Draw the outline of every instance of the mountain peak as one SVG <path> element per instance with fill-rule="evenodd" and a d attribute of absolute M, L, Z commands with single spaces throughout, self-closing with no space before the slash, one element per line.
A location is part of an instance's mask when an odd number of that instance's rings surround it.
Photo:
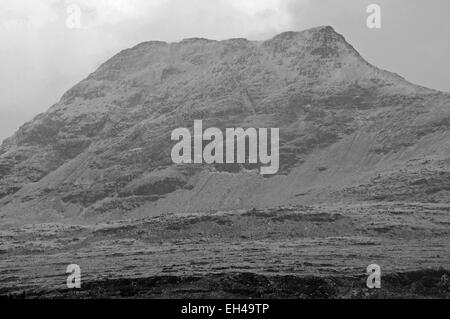
<path fill-rule="evenodd" d="M 341 35 L 335 31 L 333 27 L 331 26 L 325 25 L 327 26 L 319 26 L 299 31 L 286 31 L 278 34 L 267 41 L 269 41 L 273 39 L 281 39 L 290 40 L 296 37 L 300 36 L 304 36 L 310 34 L 325 34 L 334 35 L 342 37 L 342 35 Z"/>
<path fill-rule="evenodd" d="M 263 42 L 270 41 L 274 39 L 284 39 L 286 40 L 293 39 L 298 36 L 309 34 L 324 34 L 333 35 L 337 38 L 344 38 L 341 34 L 337 33 L 332 26 L 327 25 L 325 26 L 320 26 L 307 29 L 300 31 L 288 31 L 282 32 Z M 179 44 L 202 43 L 211 43 L 244 42 L 251 42 L 251 40 L 242 37 L 238 38 L 229 38 L 222 40 L 218 40 L 199 37 L 188 37 L 190 38 L 185 38 L 178 42 L 174 42 L 171 44 Z M 170 44 L 167 42 L 155 40 L 151 40 L 149 41 L 145 41 L 138 44 L 130 49 L 136 49 L 144 47 L 148 47 L 164 45 Z"/>
<path fill-rule="evenodd" d="M 450 117 L 447 97 L 440 100 L 425 90 L 365 62 L 342 36 L 329 26 L 321 26 L 298 32 L 288 31 L 262 42 L 234 39 L 221 41 L 193 38 L 176 43 L 153 41 L 145 42 L 119 53 L 66 93 L 58 104 L 23 126 L 0 150 L 0 209 L 11 212 L 48 211 L 54 218 L 62 218 L 59 209 L 65 207 L 78 217 L 106 219 L 105 213 L 115 209 L 122 212 L 146 205 L 157 211 L 183 210 L 183 206 L 195 210 L 233 208 L 240 206 L 277 205 L 288 200 L 295 200 L 318 180 L 326 182 L 338 177 L 352 178 L 357 168 L 371 170 L 390 154 L 403 154 L 406 160 L 414 158 L 416 148 L 410 148 L 408 157 L 402 152 L 405 147 L 416 146 L 418 140 L 427 137 L 435 140 L 436 149 L 444 149 L 444 135 L 439 134 L 447 128 Z M 191 127 L 195 119 L 201 119 L 208 127 L 275 127 L 280 129 L 280 175 L 268 181 L 247 173 L 259 167 L 241 165 L 173 166 L 170 155 L 170 131 L 178 127 Z M 292 183 L 292 188 L 285 193 L 284 182 Z M 264 193 L 264 189 L 272 189 L 277 186 L 278 191 Z M 303 171 L 305 180 L 296 184 Z M 390 165 L 388 161 L 378 166 Z"/>

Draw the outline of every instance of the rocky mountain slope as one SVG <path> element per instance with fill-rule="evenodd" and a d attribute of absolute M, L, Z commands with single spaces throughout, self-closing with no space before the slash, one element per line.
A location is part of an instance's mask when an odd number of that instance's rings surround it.
<path fill-rule="evenodd" d="M 377 68 L 367 63 L 343 37 L 327 25 L 300 32 L 285 32 L 263 42 L 234 39 L 219 41 L 195 38 L 175 43 L 145 42 L 117 54 L 65 94 L 57 104 L 24 125 L 0 146 L 0 223 L 63 221 L 92 222 L 119 218 L 142 217 L 169 212 L 189 212 L 244 208 L 248 209 L 300 204 L 381 201 L 450 203 L 450 94 L 413 85 L 398 75 Z M 178 127 L 192 127 L 194 119 L 203 119 L 203 127 L 280 127 L 280 171 L 276 176 L 262 177 L 255 165 L 215 165 L 197 164 L 173 165 L 170 155 L 172 130 Z"/>

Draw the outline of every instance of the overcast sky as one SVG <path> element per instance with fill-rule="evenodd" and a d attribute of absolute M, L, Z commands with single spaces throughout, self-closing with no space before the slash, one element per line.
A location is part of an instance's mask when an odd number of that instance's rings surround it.
<path fill-rule="evenodd" d="M 222 0 L 4 0 L 0 0 L 0 140 L 12 134 L 18 127 L 58 101 L 64 92 L 92 72 L 104 61 L 119 51 L 143 41 L 160 40 L 171 42 L 190 37 L 204 37 L 218 40 L 227 38 L 244 37 L 253 40 L 263 40 L 286 30 L 301 30 L 320 25 L 331 25 L 340 33 L 372 64 L 399 74 L 414 83 L 450 92 L 450 43 L 449 0 Z M 373 2 L 381 6 L 382 29 L 368 29 L 366 25 L 366 7 Z M 70 4 L 77 4 L 81 10 L 81 29 L 67 28 L 67 9 Z"/>

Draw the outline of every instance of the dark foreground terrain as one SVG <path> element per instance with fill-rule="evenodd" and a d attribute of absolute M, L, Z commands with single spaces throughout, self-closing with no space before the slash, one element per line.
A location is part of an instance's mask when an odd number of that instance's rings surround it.
<path fill-rule="evenodd" d="M 250 273 L 228 273 L 191 276 L 157 276 L 145 278 L 121 279 L 114 279 L 88 282 L 79 290 L 60 289 L 52 291 L 48 290 L 41 290 L 25 291 L 19 294 L 2 294 L 2 298 L 190 298 L 314 298 L 443 298 L 450 298 L 450 271 L 441 269 L 439 270 L 427 270 L 390 274 L 383 277 L 383 285 L 381 289 L 369 289 L 365 287 L 366 278 L 362 276 L 347 277 L 281 276 L 267 276 Z"/>
<path fill-rule="evenodd" d="M 449 206 L 444 204 L 385 203 L 341 205 L 339 206 L 298 206 L 256 210 L 224 211 L 184 215 L 174 214 L 90 225 L 43 224 L 3 228 L 0 232 L 0 295 L 4 297 L 51 298 L 100 298 L 104 297 L 173 298 L 356 298 L 450 298 L 450 231 L 448 226 L 450 222 Z M 82 288 L 75 291 L 66 289 L 66 266 L 77 263 L 81 268 Z M 382 289 L 369 290 L 366 286 L 366 267 L 374 263 L 380 265 L 382 273 Z"/>

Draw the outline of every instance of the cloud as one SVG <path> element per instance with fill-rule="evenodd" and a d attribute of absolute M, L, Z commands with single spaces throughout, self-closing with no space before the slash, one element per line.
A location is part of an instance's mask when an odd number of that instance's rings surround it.
<path fill-rule="evenodd" d="M 141 41 L 163 37 L 167 40 L 176 41 L 187 35 L 194 36 L 205 36 L 216 38 L 267 34 L 271 32 L 284 30 L 289 24 L 289 15 L 285 9 L 286 0 L 157 0 L 138 0 L 126 1 L 122 0 L 104 1 L 95 1 L 81 0 L 77 2 L 83 11 L 84 27 L 112 34 L 118 38 L 133 39 L 139 37 Z"/>
<path fill-rule="evenodd" d="M 204 37 L 216 39 L 235 37 L 246 37 L 254 39 L 262 39 L 289 28 L 290 20 L 285 0 L 78 0 L 0 0 L 0 40 L 2 44 L 0 51 L 0 114 L 10 114 L 9 119 L 3 115 L 0 119 L 0 140 L 13 133 L 17 127 L 55 103 L 66 90 L 85 77 L 104 61 L 119 51 L 143 41 L 152 40 L 177 41 L 187 37 Z M 71 29 L 66 26 L 68 16 L 67 7 L 72 4 L 78 5 L 81 11 L 81 29 Z"/>

